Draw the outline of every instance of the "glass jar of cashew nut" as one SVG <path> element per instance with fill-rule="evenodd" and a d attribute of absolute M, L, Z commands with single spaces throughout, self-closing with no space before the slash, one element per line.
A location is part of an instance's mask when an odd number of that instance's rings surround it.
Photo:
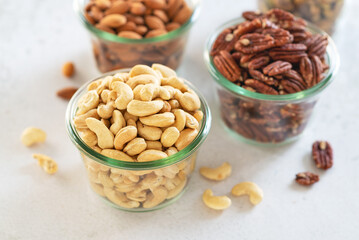
<path fill-rule="evenodd" d="M 151 68 L 143 65 L 138 65 L 131 69 L 125 69 L 108 73 L 82 86 L 70 101 L 66 115 L 66 126 L 70 138 L 80 152 L 85 166 L 90 186 L 95 193 L 112 206 L 126 211 L 139 212 L 151 211 L 165 207 L 179 199 L 186 189 L 195 166 L 198 151 L 201 145 L 206 138 L 211 124 L 211 117 L 209 108 L 205 100 L 195 87 L 187 81 L 177 77 L 174 71 L 162 65 L 155 65 Z M 191 109 L 182 101 L 181 97 L 185 98 L 194 93 L 198 100 L 198 109 Z M 130 90 L 132 97 L 126 97 L 125 89 Z M 157 89 L 156 93 L 149 91 L 154 85 Z M 157 120 L 164 116 L 170 117 L 166 120 Z M 168 95 L 164 89 L 174 91 Z M 173 141 L 173 134 L 177 140 Z M 174 129 L 174 134 L 169 132 Z"/>

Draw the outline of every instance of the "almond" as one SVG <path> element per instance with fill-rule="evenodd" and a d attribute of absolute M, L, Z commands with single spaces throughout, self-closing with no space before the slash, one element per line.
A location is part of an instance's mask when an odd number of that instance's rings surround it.
<path fill-rule="evenodd" d="M 67 62 L 63 65 L 62 70 L 63 75 L 69 78 L 70 77 L 74 74 L 74 69 L 75 71 L 74 64 L 71 62 Z"/>
<path fill-rule="evenodd" d="M 164 9 L 168 6 L 167 5 L 165 0 L 145 0 L 144 2 L 146 6 L 152 9 Z"/>
<path fill-rule="evenodd" d="M 119 31 L 117 32 L 126 31 L 135 31 L 136 27 L 136 24 L 135 23 L 131 21 L 132 22 L 128 22 L 115 30 Z"/>
<path fill-rule="evenodd" d="M 149 31 L 146 35 L 146 38 L 156 37 L 167 33 L 168 32 L 164 29 L 157 29 Z"/>
<path fill-rule="evenodd" d="M 128 38 L 133 39 L 141 39 L 142 37 L 141 35 L 133 31 L 122 31 L 117 35 L 120 37 Z"/>
<path fill-rule="evenodd" d="M 102 10 L 104 10 L 110 7 L 111 5 L 111 1 L 109 0 L 95 0 L 95 5 Z"/>
<path fill-rule="evenodd" d="M 147 27 L 143 25 L 140 25 L 136 27 L 135 32 L 136 32 L 141 35 L 145 35 L 147 33 L 148 29 Z"/>
<path fill-rule="evenodd" d="M 92 6 L 91 9 L 90 13 L 89 11 L 91 17 L 97 22 L 101 20 L 103 17 L 103 12 L 96 6 Z"/>
<path fill-rule="evenodd" d="M 166 30 L 169 32 L 177 29 L 181 26 L 180 24 L 175 22 L 170 22 L 172 23 L 168 23 L 166 26 Z"/>
<path fill-rule="evenodd" d="M 135 15 L 144 15 L 146 11 L 146 9 L 145 5 L 140 2 L 134 2 L 131 7 L 130 12 Z"/>
<path fill-rule="evenodd" d="M 61 98 L 66 100 L 70 100 L 75 93 L 78 89 L 79 88 L 71 87 L 65 87 L 65 88 L 58 90 L 56 94 L 57 94 L 57 96 Z"/>
<path fill-rule="evenodd" d="M 124 15 L 118 14 L 111 14 L 106 16 L 100 21 L 100 25 L 107 26 L 112 28 L 116 28 L 121 26 L 125 24 L 127 21 L 126 17 Z"/>
<path fill-rule="evenodd" d="M 115 31 L 111 28 L 110 27 L 99 24 L 96 24 L 95 27 L 103 31 L 110 33 L 115 34 Z"/>
<path fill-rule="evenodd" d="M 169 0 L 168 3 L 168 15 L 171 20 L 177 13 L 183 4 L 184 1 L 182 0 Z"/>
<path fill-rule="evenodd" d="M 106 15 L 113 14 L 123 14 L 127 12 L 130 8 L 131 6 L 129 2 L 125 2 L 121 1 L 119 2 L 114 2 L 112 6 L 107 10 L 105 12 Z"/>
<path fill-rule="evenodd" d="M 145 19 L 145 21 L 147 25 L 150 29 L 165 29 L 165 26 L 162 20 L 159 18 L 155 16 L 146 16 Z"/>
<path fill-rule="evenodd" d="M 166 23 L 170 20 L 169 19 L 167 15 L 163 10 L 159 10 L 157 9 L 153 11 L 153 15 L 158 17 L 159 18 L 165 23 Z"/>
<path fill-rule="evenodd" d="M 177 23 L 183 24 L 189 19 L 192 14 L 192 10 L 186 5 L 184 5 L 175 16 L 173 20 L 175 22 L 179 22 Z"/>

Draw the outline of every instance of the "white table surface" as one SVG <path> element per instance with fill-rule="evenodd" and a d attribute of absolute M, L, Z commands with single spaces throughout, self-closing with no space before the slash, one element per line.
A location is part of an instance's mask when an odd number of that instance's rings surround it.
<path fill-rule="evenodd" d="M 222 0 L 204 0 L 200 18 L 193 28 L 182 66 L 178 74 L 187 78 L 200 88 L 212 107 L 214 119 L 211 133 L 202 147 L 189 189 L 179 201 L 168 207 L 158 211 L 140 214 L 123 212 L 106 205 L 89 189 L 84 169 L 78 153 L 65 133 L 64 116 L 67 103 L 54 95 L 57 90 L 66 86 L 79 86 L 99 74 L 95 66 L 88 35 L 73 12 L 71 0 L 45 0 L 10 1 L 0 0 L 0 207 L 0 239 L 215 239 L 354 239 L 359 239 L 359 123 L 359 80 L 359 46 L 358 1 L 347 0 L 345 8 L 335 38 L 342 62 L 340 72 L 334 82 L 322 96 L 316 108 L 315 116 L 305 135 L 293 144 L 272 149 L 255 147 L 236 141 L 222 130 L 215 105 L 211 79 L 204 64 L 202 54 L 206 37 L 223 22 L 238 16 L 242 11 L 255 8 L 255 1 Z M 232 198 L 232 207 L 222 212 L 207 209 L 202 202 L 201 195 L 206 188 L 212 188 L 216 194 L 229 194 L 231 187 L 237 183 L 245 180 L 254 181 L 263 188 L 265 196 L 263 202 L 253 208 L 246 197 Z M 332 169 L 325 171 L 317 170 L 310 156 L 312 142 L 318 139 L 328 139 L 334 147 L 335 163 Z M 229 160 L 233 167 L 233 175 L 223 182 L 213 183 L 202 178 L 197 171 L 199 166 L 215 166 Z M 29 126 L 39 126 L 49 134 L 46 143 L 32 148 L 25 148 L 19 140 L 22 130 Z M 45 174 L 30 155 L 35 152 L 44 153 L 53 157 L 59 163 L 59 171 L 53 176 Z M 309 170 L 320 174 L 320 182 L 309 188 L 297 185 L 293 180 L 296 173 Z M 61 76 L 61 66 L 66 61 L 74 61 L 78 72 L 72 81 Z"/>

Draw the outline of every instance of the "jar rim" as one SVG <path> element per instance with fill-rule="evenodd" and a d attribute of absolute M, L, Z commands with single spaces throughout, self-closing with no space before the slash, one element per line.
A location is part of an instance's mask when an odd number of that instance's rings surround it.
<path fill-rule="evenodd" d="M 252 99 L 268 101 L 296 101 L 308 98 L 316 95 L 324 90 L 333 80 L 339 69 L 340 63 L 339 53 L 338 52 L 334 42 L 328 34 L 312 24 L 313 23 L 308 22 L 307 27 L 309 31 L 327 36 L 328 40 L 328 45 L 326 51 L 326 61 L 329 67 L 323 80 L 314 86 L 308 89 L 295 93 L 288 94 L 282 95 L 271 95 L 254 92 L 248 90 L 231 82 L 220 73 L 214 65 L 213 58 L 210 54 L 211 49 L 213 44 L 220 33 L 225 29 L 229 27 L 232 27 L 246 20 L 242 17 L 240 17 L 226 22 L 216 29 L 207 39 L 205 46 L 204 55 L 204 59 L 208 70 L 210 74 L 215 80 L 217 83 L 229 91 L 235 94 L 247 97 Z"/>
<path fill-rule="evenodd" d="M 184 80 L 187 85 L 197 94 L 200 99 L 201 105 L 201 109 L 203 113 L 203 117 L 198 134 L 196 137 L 188 146 L 174 154 L 165 158 L 159 160 L 144 162 L 131 162 L 123 161 L 104 156 L 87 145 L 81 138 L 75 127 L 73 119 L 77 110 L 77 104 L 80 98 L 86 93 L 88 85 L 92 82 L 105 77 L 108 76 L 123 72 L 129 72 L 130 68 L 108 72 L 84 84 L 74 95 L 71 99 L 67 107 L 65 119 L 66 129 L 69 136 L 72 141 L 80 151 L 82 153 L 94 160 L 100 163 L 111 167 L 120 168 L 128 170 L 142 170 L 153 169 L 168 166 L 176 163 L 188 157 L 197 150 L 207 137 L 211 126 L 211 113 L 208 104 L 202 94 L 188 81 Z"/>
<path fill-rule="evenodd" d="M 73 0 L 73 7 L 83 25 L 93 34 L 102 39 L 113 42 L 129 44 L 137 44 L 154 43 L 158 42 L 171 40 L 181 35 L 189 30 L 189 29 L 198 18 L 200 10 L 200 0 L 190 0 L 193 5 L 193 11 L 191 17 L 183 24 L 179 28 L 162 35 L 154 37 L 149 38 L 137 39 L 132 39 L 118 36 L 114 34 L 106 32 L 97 28 L 88 22 L 84 15 L 84 8 L 85 0 Z"/>

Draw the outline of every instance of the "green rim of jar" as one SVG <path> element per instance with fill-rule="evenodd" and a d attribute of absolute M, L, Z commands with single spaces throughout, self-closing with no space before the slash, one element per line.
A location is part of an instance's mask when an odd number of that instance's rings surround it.
<path fill-rule="evenodd" d="M 137 44 L 154 43 L 158 42 L 171 40 L 176 38 L 189 30 L 190 28 L 197 19 L 200 11 L 200 0 L 191 0 L 190 2 L 192 5 L 193 12 L 191 16 L 188 21 L 181 25 L 178 29 L 174 30 L 162 35 L 150 38 L 136 39 L 132 39 L 121 37 L 111 33 L 106 32 L 96 28 L 95 26 L 88 22 L 84 15 L 85 4 L 89 1 L 85 0 L 74 0 L 73 5 L 74 10 L 77 14 L 80 20 L 86 28 L 88 30 L 93 34 L 98 37 L 105 40 L 115 42 L 129 44 Z"/>
<path fill-rule="evenodd" d="M 177 153 L 165 158 L 156 161 L 140 162 L 131 162 L 123 161 L 107 157 L 97 152 L 88 146 L 80 137 L 76 129 L 73 121 L 77 108 L 78 101 L 87 91 L 87 86 L 92 82 L 110 75 L 114 75 L 116 73 L 125 72 L 129 72 L 130 69 L 122 69 L 107 73 L 83 85 L 74 95 L 69 102 L 66 112 L 65 121 L 67 133 L 72 141 L 81 152 L 93 160 L 108 166 L 128 170 L 144 170 L 155 169 L 168 166 L 174 164 L 183 160 L 195 153 L 207 137 L 211 126 L 211 113 L 208 104 L 200 92 L 189 82 L 185 79 L 185 83 L 199 96 L 201 103 L 201 109 L 203 113 L 203 117 L 198 135 L 196 137 L 189 145 Z"/>
<path fill-rule="evenodd" d="M 324 90 L 333 80 L 339 69 L 340 63 L 339 55 L 336 48 L 334 42 L 328 34 L 316 27 L 312 24 L 308 22 L 307 29 L 311 32 L 317 34 L 321 34 L 327 36 L 329 44 L 328 45 L 325 58 L 329 68 L 324 79 L 316 85 L 310 88 L 300 92 L 290 94 L 282 95 L 271 95 L 253 92 L 245 89 L 233 83 L 223 76 L 217 69 L 213 62 L 213 58 L 210 54 L 211 49 L 213 44 L 220 33 L 225 29 L 229 27 L 232 27 L 245 21 L 243 17 L 228 21 L 215 30 L 210 36 L 207 40 L 205 49 L 204 54 L 204 59 L 207 67 L 211 75 L 217 83 L 229 91 L 235 94 L 247 97 L 252 99 L 274 101 L 293 101 L 293 102 L 304 99 L 309 98 L 316 95 Z"/>

